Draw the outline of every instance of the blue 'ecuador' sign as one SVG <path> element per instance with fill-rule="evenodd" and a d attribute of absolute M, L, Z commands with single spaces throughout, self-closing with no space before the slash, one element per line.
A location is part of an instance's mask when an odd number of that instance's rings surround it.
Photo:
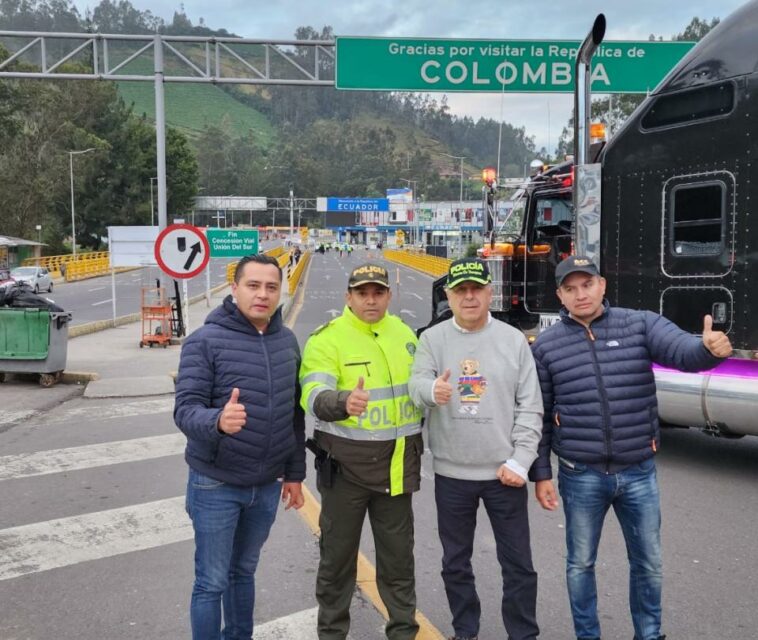
<path fill-rule="evenodd" d="M 384 212 L 389 211 L 389 203 L 387 198 L 341 198 L 331 197 L 327 199 L 327 211 L 332 212 Z"/>

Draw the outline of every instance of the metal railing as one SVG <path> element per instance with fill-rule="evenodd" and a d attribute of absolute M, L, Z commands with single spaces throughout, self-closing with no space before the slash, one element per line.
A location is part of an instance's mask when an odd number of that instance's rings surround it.
<path fill-rule="evenodd" d="M 289 259 L 289 255 L 285 248 L 280 246 L 264 251 L 264 254 L 272 257 L 277 258 L 280 267 L 284 270 L 286 269 Z M 234 275 L 238 261 L 227 264 L 226 279 L 230 285 L 234 280 Z"/>
<path fill-rule="evenodd" d="M 447 273 L 451 262 L 450 259 L 433 256 L 419 252 L 407 250 L 399 250 L 385 249 L 382 256 L 387 260 L 407 266 L 432 276 L 438 277 Z"/>
<path fill-rule="evenodd" d="M 303 272 L 310 258 L 310 251 L 304 251 L 296 264 L 290 266 L 290 253 L 282 247 L 278 247 L 264 252 L 267 255 L 277 258 L 279 265 L 283 272 L 283 276 L 287 281 L 287 290 L 290 295 L 294 295 Z M 238 262 L 234 262 L 227 265 L 227 281 L 230 285 L 234 279 L 234 275 Z"/>
<path fill-rule="evenodd" d="M 301 256 L 288 278 L 289 292 L 290 297 L 294 295 L 304 270 L 310 259 L 311 251 L 306 251 Z"/>
<path fill-rule="evenodd" d="M 109 270 L 109 251 L 99 251 L 79 254 L 75 257 L 71 254 L 37 257 L 24 259 L 22 266 L 38 266 L 47 268 L 53 277 L 60 277 L 62 273 L 61 267 L 65 265 L 66 280 L 84 279 L 77 274 L 88 274 L 83 277 L 92 277 L 107 274 Z M 68 277 L 72 268 L 78 276 L 73 278 Z M 90 263 L 98 264 L 98 269 L 94 269 Z M 103 267 L 103 259 L 105 266 Z"/>

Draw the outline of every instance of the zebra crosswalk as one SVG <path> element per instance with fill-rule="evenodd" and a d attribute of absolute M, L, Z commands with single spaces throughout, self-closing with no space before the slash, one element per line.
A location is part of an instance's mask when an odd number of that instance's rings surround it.
<path fill-rule="evenodd" d="M 83 562 L 146 549 L 191 539 L 193 535 L 191 524 L 184 510 L 184 496 L 132 506 L 46 521 L 0 530 L 0 581 L 31 573 L 49 570 Z"/>
<path fill-rule="evenodd" d="M 183 435 L 169 426 L 173 397 L 104 403 L 100 405 L 68 403 L 51 412 L 30 414 L 25 423 L 17 425 L 13 442 L 26 444 L 25 435 L 38 444 L 47 441 L 42 433 L 55 434 L 57 444 L 70 438 L 60 436 L 70 432 L 72 442 L 91 442 L 77 446 L 41 449 L 0 456 L 0 495 L 33 501 L 35 509 L 24 511 L 26 519 L 37 516 L 37 521 L 11 526 L 18 510 L 11 499 L 0 510 L 0 599 L 24 593 L 33 580 L 50 581 L 45 577 L 56 571 L 76 571 L 78 575 L 99 575 L 103 571 L 97 567 L 120 558 L 133 558 L 130 563 L 141 567 L 141 556 L 135 552 L 159 552 L 165 546 L 192 541 L 193 530 L 185 509 L 184 494 L 112 508 L 105 508 L 44 520 L 46 504 L 73 504 L 78 511 L 108 503 L 68 500 L 63 488 L 87 485 L 98 480 L 115 484 L 131 473 L 127 465 L 140 463 L 140 472 L 160 478 L 169 458 L 182 455 L 186 441 Z M 285 638 L 316 639 L 316 608 L 308 608 L 256 624 L 256 639 L 275 640 Z M 40 638 L 39 621 L 15 611 L 17 618 L 1 616 L 0 638 Z M 165 431 L 155 435 L 98 442 L 109 434 L 123 434 L 126 424 L 139 424 L 143 430 L 148 415 L 155 431 Z M 55 633 L 58 639 L 101 637 L 101 631 L 83 629 Z M 188 612 L 180 610 L 173 613 L 177 632 L 166 637 L 185 637 Z M 192 584 L 187 575 L 191 571 L 192 553 L 188 546 L 181 590 L 186 594 Z M 118 596 L 118 585 L 112 585 L 113 593 L 102 596 L 107 600 Z M 113 485 L 101 494 L 118 494 Z M 151 574 L 149 567 L 145 571 L 154 580 L 162 577 Z M 67 483 L 57 482 L 58 475 L 66 478 Z M 172 584 L 173 576 L 166 576 L 166 584 Z M 144 464 L 158 465 L 146 471 Z M 174 478 L 170 486 L 178 487 Z M 293 603 L 302 604 L 303 597 Z"/>

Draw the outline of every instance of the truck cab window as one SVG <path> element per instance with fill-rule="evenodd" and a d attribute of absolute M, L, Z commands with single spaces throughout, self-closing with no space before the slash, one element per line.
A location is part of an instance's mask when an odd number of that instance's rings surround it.
<path fill-rule="evenodd" d="M 572 230 L 573 218 L 573 204 L 570 195 L 562 197 L 552 197 L 539 199 L 536 204 L 535 217 L 535 222 L 534 226 L 537 233 L 536 241 L 548 237 L 570 234 Z"/>
<path fill-rule="evenodd" d="M 726 219 L 726 185 L 721 182 L 680 185 L 674 188 L 671 193 L 671 209 L 673 214 L 671 218 L 670 251 L 674 256 L 702 256 L 719 254 L 724 250 Z"/>
<path fill-rule="evenodd" d="M 643 130 L 650 130 L 678 125 L 684 125 L 706 119 L 727 116 L 734 107 L 734 84 L 731 80 L 723 83 L 701 87 L 695 89 L 657 97 L 642 119 L 641 126 Z"/>

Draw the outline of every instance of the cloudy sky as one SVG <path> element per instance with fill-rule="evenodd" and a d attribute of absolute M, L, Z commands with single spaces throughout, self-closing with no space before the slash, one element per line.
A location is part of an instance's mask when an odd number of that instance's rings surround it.
<path fill-rule="evenodd" d="M 187 0 L 181 4 L 173 0 L 131 0 L 134 6 L 170 21 L 174 12 L 182 6 L 194 25 L 202 18 L 209 28 L 224 28 L 244 38 L 291 39 L 297 26 L 311 26 L 320 31 L 325 24 L 332 26 L 336 35 L 481 39 L 583 39 L 599 11 L 605 13 L 607 23 L 606 40 L 647 40 L 650 33 L 668 40 L 672 35 L 682 31 L 694 16 L 709 20 L 714 17 L 723 18 L 743 4 L 745 0 L 587 0 L 561 1 L 553 3 L 531 1 L 474 2 L 467 0 Z M 516 126 L 525 126 L 528 134 L 534 136 L 537 147 L 554 147 L 570 113 L 572 102 L 570 94 L 465 94 L 450 94 L 448 101 L 454 114 L 501 119 Z M 75 0 L 75 4 L 81 9 L 98 3 Z"/>

